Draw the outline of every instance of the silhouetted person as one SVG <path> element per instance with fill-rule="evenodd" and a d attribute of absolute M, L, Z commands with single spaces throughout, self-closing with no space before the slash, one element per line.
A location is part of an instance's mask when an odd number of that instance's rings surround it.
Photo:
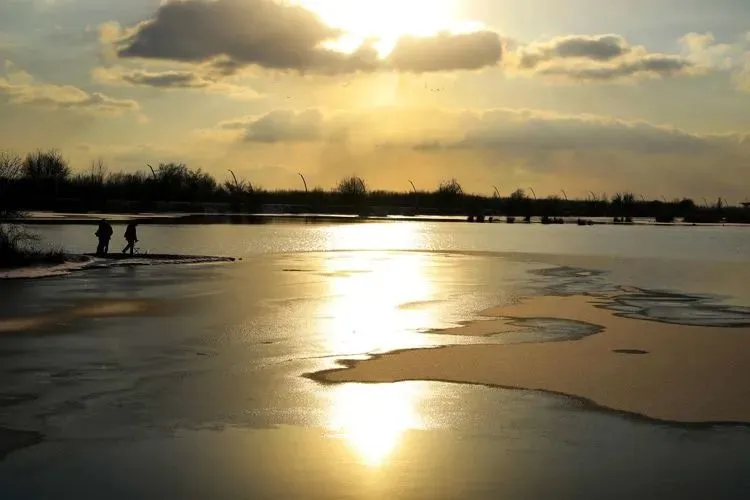
<path fill-rule="evenodd" d="M 110 240 L 113 234 L 113 230 L 110 224 L 105 220 L 101 220 L 99 224 L 98 228 L 95 234 L 98 239 L 98 244 L 96 254 L 100 256 L 105 256 L 108 252 L 108 248 Z"/>
<path fill-rule="evenodd" d="M 125 253 L 129 250 L 132 256 L 134 252 L 134 246 L 136 242 L 138 242 L 136 229 L 137 225 L 136 223 L 131 223 L 127 225 L 127 227 L 124 236 L 127 242 L 126 247 L 121 252 Z"/>

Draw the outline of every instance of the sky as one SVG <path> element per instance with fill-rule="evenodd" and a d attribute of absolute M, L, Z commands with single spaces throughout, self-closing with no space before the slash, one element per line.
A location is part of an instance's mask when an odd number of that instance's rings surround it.
<path fill-rule="evenodd" d="M 361 175 L 371 189 L 407 190 L 411 179 L 419 189 L 434 189 L 442 180 L 456 178 L 467 192 L 487 194 L 533 188 L 539 196 L 633 192 L 648 198 L 723 198 L 733 204 L 750 198 L 750 3 L 746 0 L 567 0 L 128 0 L 1 0 L 0 5 L 0 151 L 25 152 L 54 148 L 65 154 L 74 170 L 85 172 L 94 160 L 103 159 L 111 171 L 144 170 L 147 163 L 182 162 L 226 180 L 230 168 L 239 176 L 267 189 L 301 188 L 300 171 L 311 185 L 330 188 L 347 175 Z"/>

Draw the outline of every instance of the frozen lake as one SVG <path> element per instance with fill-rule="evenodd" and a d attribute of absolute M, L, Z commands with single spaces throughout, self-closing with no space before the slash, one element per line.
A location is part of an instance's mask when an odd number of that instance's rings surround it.
<path fill-rule="evenodd" d="M 242 257 L 235 263 L 101 268 L 46 279 L 0 281 L 0 424 L 9 440 L 18 431 L 33 432 L 37 442 L 0 458 L 0 490 L 4 498 L 441 498 L 745 498 L 750 488 L 750 428 L 741 426 L 691 426 L 655 421 L 592 408 L 575 399 L 537 392 L 429 382 L 370 385 L 320 385 L 302 375 L 335 366 L 336 360 L 402 349 L 462 343 L 515 343 L 575 338 L 596 333 L 549 317 L 526 330 L 478 339 L 429 332 L 475 319 L 481 310 L 537 295 L 613 292 L 628 289 L 633 296 L 623 309 L 686 324 L 743 324 L 750 319 L 749 230 L 717 227 L 483 225 L 419 222 L 186 226 L 146 225 L 139 227 L 140 252 Z M 33 226 L 45 241 L 81 254 L 94 250 L 93 226 Z M 121 243 L 124 226 L 116 225 L 112 249 Z"/>

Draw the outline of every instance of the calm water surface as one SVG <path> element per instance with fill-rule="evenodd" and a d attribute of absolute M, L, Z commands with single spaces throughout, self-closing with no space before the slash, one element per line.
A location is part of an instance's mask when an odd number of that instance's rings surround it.
<path fill-rule="evenodd" d="M 738 228 L 562 227 L 414 223 L 230 226 L 141 226 L 141 251 L 244 257 L 241 262 L 223 265 L 119 267 L 91 270 L 57 278 L 0 282 L 0 318 L 34 319 L 27 331 L 2 334 L 0 345 L 0 407 L 0 428 L 40 432 L 42 443 L 13 453 L 0 462 L 0 498 L 493 498 L 746 498 L 750 487 L 750 430 L 741 427 L 687 428 L 590 410 L 571 399 L 530 392 L 423 382 L 377 385 L 320 386 L 300 375 L 333 366 L 336 359 L 406 348 L 473 342 L 518 342 L 581 334 L 558 322 L 540 322 L 538 332 L 476 339 L 424 333 L 475 318 L 478 311 L 531 295 L 606 290 L 622 285 L 700 293 L 735 306 L 734 314 L 743 316 L 748 305 L 746 256 L 750 254 L 750 231 Z M 77 252 L 92 251 L 91 226 L 39 226 L 44 239 Z M 147 311 L 131 316 L 98 316 L 87 311 L 110 303 L 149 304 Z M 661 301 L 659 313 L 691 315 L 689 303 Z M 603 273 L 572 272 L 568 267 L 600 269 Z"/>
<path fill-rule="evenodd" d="M 602 255 L 623 258 L 662 258 L 719 261 L 745 261 L 750 253 L 750 227 L 617 226 L 605 225 L 586 227 L 571 225 L 558 226 L 417 222 L 385 222 L 380 223 L 317 224 L 217 225 L 143 225 L 139 227 L 141 251 L 242 256 L 271 253 L 340 250 L 405 250 L 514 252 L 596 256 Z M 52 244 L 62 244 L 68 251 L 89 252 L 96 248 L 95 226 L 30 226 Z M 114 243 L 123 243 L 124 225 L 115 225 Z"/>

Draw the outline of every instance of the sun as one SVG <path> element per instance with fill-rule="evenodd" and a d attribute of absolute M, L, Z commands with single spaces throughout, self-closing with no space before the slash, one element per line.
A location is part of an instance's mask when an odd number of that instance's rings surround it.
<path fill-rule="evenodd" d="M 387 55 L 393 48 L 398 39 L 404 35 L 427 36 L 443 31 L 465 31 L 468 26 L 457 21 L 459 0 L 297 0 L 298 4 L 316 13 L 330 26 L 340 29 L 346 34 L 330 46 L 336 49 L 347 52 L 353 51 L 368 39 L 377 39 L 374 45 L 381 56 Z"/>

